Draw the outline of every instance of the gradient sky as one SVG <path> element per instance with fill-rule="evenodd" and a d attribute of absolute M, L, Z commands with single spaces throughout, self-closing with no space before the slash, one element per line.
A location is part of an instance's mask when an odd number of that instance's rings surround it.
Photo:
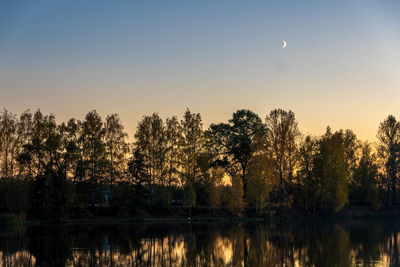
<path fill-rule="evenodd" d="M 74 117 L 82 119 L 89 110 L 95 109 L 103 116 L 112 113 L 119 113 L 130 137 L 142 115 L 159 112 L 163 118 L 172 115 L 182 115 L 187 106 L 194 112 L 201 112 L 205 126 L 212 122 L 227 121 L 236 109 L 245 108 L 251 109 L 263 118 L 274 108 L 290 109 L 296 113 L 301 132 L 320 135 L 329 124 L 333 129 L 350 128 L 362 139 L 374 140 L 379 123 L 390 113 L 400 118 L 400 1 L 341 0 L 337 1 L 139 1 L 12 1 L 0 1 L 0 106 L 17 113 L 27 109 L 35 110 L 39 108 L 46 113 L 54 112 L 59 122 Z M 283 40 L 287 40 L 287 48 L 281 49 Z"/>

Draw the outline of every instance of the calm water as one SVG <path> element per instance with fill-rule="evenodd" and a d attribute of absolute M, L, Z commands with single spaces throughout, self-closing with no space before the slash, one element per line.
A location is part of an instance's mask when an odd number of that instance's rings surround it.
<path fill-rule="evenodd" d="M 362 222 L 358 221 L 348 221 L 343 223 L 283 225 L 273 227 L 258 223 L 234 224 L 217 223 L 203 224 L 132 224 L 99 226 L 93 225 L 81 225 L 58 228 L 44 227 L 24 227 L 13 229 L 1 229 L 0 234 L 0 266 L 7 266 L 400 266 L 399 252 L 400 238 L 400 222 L 394 221 L 387 222 L 377 221 Z"/>

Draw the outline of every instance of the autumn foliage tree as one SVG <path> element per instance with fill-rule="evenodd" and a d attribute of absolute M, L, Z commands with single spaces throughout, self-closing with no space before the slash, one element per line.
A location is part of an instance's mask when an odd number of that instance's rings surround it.
<path fill-rule="evenodd" d="M 244 196 L 242 180 L 240 176 L 241 175 L 237 175 L 233 178 L 232 183 L 229 199 L 227 206 L 227 209 L 233 214 L 237 216 L 242 216 L 242 212 L 243 212 L 246 206 L 246 204 L 244 200 Z"/>

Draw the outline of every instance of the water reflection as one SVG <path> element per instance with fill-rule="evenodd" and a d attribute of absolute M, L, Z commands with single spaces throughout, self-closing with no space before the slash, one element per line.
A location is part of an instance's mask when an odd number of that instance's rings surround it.
<path fill-rule="evenodd" d="M 223 223 L 209 224 L 148 224 L 144 225 L 132 224 L 105 226 L 86 225 L 68 226 L 60 228 L 44 227 L 22 227 L 15 229 L 2 229 L 0 233 L 0 266 L 7 266 L 396 266 L 400 265 L 399 256 L 400 228 L 396 222 L 366 222 L 350 221 L 336 224 L 307 224 L 275 227 L 262 224 L 227 224 Z"/>

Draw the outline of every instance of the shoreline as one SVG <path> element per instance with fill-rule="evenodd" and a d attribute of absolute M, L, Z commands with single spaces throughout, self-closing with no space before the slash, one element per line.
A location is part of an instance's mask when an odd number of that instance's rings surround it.
<path fill-rule="evenodd" d="M 241 217 L 229 216 L 213 216 L 206 214 L 195 215 L 191 217 L 181 216 L 174 214 L 168 215 L 163 213 L 159 214 L 150 214 L 135 216 L 102 216 L 80 217 L 69 218 L 61 221 L 51 220 L 31 220 L 23 218 L 10 214 L 0 214 L 0 226 L 6 225 L 10 226 L 19 225 L 27 226 L 42 225 L 102 225 L 125 224 L 187 223 L 233 223 L 262 222 L 272 224 L 287 223 L 310 222 L 330 222 L 346 220 L 362 220 L 366 221 L 371 220 L 400 220 L 400 207 L 383 207 L 379 210 L 374 210 L 370 207 L 364 206 L 349 206 L 344 208 L 339 213 L 333 214 L 311 214 L 301 210 L 293 208 L 279 209 L 272 213 L 262 216 L 246 215 Z"/>

